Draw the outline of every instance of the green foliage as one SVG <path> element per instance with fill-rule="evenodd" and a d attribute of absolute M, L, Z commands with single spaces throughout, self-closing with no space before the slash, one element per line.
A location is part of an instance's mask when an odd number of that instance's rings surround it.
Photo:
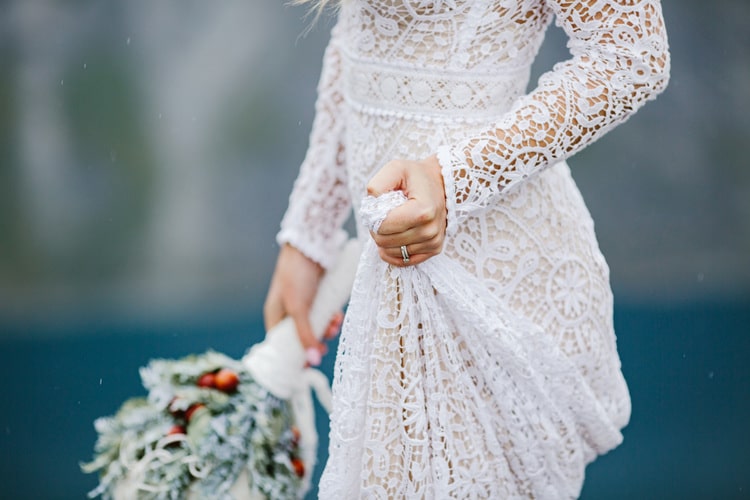
<path fill-rule="evenodd" d="M 93 461 L 80 466 L 86 473 L 100 471 L 100 485 L 88 495 L 112 498 L 117 488 L 138 486 L 138 499 L 183 499 L 189 489 L 200 498 L 230 498 L 229 491 L 243 470 L 247 471 L 250 491 L 268 498 L 297 498 L 302 483 L 291 462 L 298 454 L 297 444 L 292 428 L 292 416 L 288 403 L 273 396 L 253 380 L 242 364 L 221 354 L 210 351 L 200 356 L 189 356 L 180 360 L 155 360 L 141 370 L 142 383 L 149 391 L 148 398 L 134 398 L 126 401 L 114 417 L 99 418 L 95 423 L 98 436 Z M 229 393 L 210 387 L 200 387 L 196 384 L 202 375 L 216 372 L 223 368 L 229 368 L 240 376 L 237 390 Z M 176 426 L 185 431 L 175 433 Z"/>

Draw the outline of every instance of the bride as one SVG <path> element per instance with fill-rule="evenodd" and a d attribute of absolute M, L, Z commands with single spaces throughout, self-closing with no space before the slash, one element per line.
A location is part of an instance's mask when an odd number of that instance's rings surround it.
<path fill-rule="evenodd" d="M 407 270 L 438 255 L 471 279 L 472 287 L 498 304 L 486 317 L 450 325 L 377 317 L 368 326 L 347 314 L 336 363 L 329 457 L 320 488 L 321 497 L 567 498 L 580 494 L 586 464 L 619 444 L 630 415 L 630 398 L 620 367 L 612 321 L 612 302 L 607 265 L 599 250 L 592 221 L 564 160 L 620 124 L 666 87 L 669 73 L 668 45 L 659 0 L 297 0 L 320 9 L 335 4 L 338 18 L 325 54 L 309 148 L 293 190 L 277 241 L 282 245 L 264 308 L 267 329 L 291 315 L 306 348 L 320 347 L 306 320 L 321 274 L 335 262 L 345 234 L 341 228 L 353 207 L 360 240 L 374 239 L 381 260 L 393 271 Z M 526 92 L 531 65 L 552 18 L 566 31 L 571 57 L 541 77 L 533 91 Z M 539 341 L 542 348 L 528 350 L 528 364 L 520 371 L 503 362 L 503 337 L 467 334 L 476 325 L 496 317 L 506 324 L 529 326 L 508 336 Z M 372 233 L 360 216 L 362 198 L 399 190 L 408 197 Z M 377 306 L 398 315 L 406 311 L 404 288 L 381 283 L 393 274 L 383 273 L 378 282 L 355 285 L 353 299 L 377 288 Z M 441 314 L 441 287 L 434 285 L 437 318 Z M 541 392 L 526 392 L 532 374 Z M 495 362 L 481 364 L 477 352 Z M 440 277 L 448 286 L 453 277 Z"/>

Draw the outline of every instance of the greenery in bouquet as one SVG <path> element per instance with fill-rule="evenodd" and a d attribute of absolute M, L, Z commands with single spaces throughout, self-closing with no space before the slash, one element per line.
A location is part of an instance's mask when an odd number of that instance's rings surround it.
<path fill-rule="evenodd" d="M 229 490 L 245 470 L 250 494 L 274 499 L 299 497 L 304 469 L 299 450 L 299 435 L 288 403 L 274 396 L 256 382 L 240 362 L 210 350 L 203 355 L 186 357 L 180 360 L 154 360 L 141 370 L 141 378 L 148 392 L 148 398 L 134 398 L 126 401 L 115 416 L 97 419 L 94 426 L 99 434 L 93 461 L 82 465 L 84 472 L 100 472 L 100 483 L 88 496 L 110 498 L 124 485 L 137 490 L 137 497 L 147 499 L 182 499 L 190 491 L 198 498 L 230 498 Z"/>

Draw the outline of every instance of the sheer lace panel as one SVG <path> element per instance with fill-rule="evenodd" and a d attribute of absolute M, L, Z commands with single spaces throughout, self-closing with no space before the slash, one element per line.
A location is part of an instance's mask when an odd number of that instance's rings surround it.
<path fill-rule="evenodd" d="M 489 290 L 477 283 L 476 277 L 443 254 L 414 267 L 394 268 L 380 260 L 374 243 L 367 241 L 359 267 L 340 343 L 334 381 L 334 408 L 331 424 L 331 453 L 321 485 L 321 498 L 572 498 L 579 493 L 585 465 L 595 454 L 605 452 L 621 442 L 620 421 L 609 413 L 571 357 L 562 354 L 555 338 L 510 310 Z M 378 199 L 366 198 L 361 207 L 363 223 L 375 231 L 386 210 L 406 200 L 402 193 L 389 193 Z M 623 381 L 616 376 L 610 379 L 609 391 L 622 394 Z"/>
<path fill-rule="evenodd" d="M 316 102 L 315 116 L 308 149 L 289 201 L 289 206 L 281 224 L 281 230 L 277 237 L 279 244 L 290 243 L 325 268 L 329 268 L 336 258 L 341 247 L 347 236 L 341 227 L 350 214 L 351 205 L 347 182 L 347 173 L 344 163 L 345 151 L 343 137 L 345 126 L 344 100 L 340 88 L 342 67 L 341 52 L 341 27 L 338 23 L 332 31 L 331 40 L 324 56 L 324 65 L 318 88 L 318 98 Z"/>
<path fill-rule="evenodd" d="M 439 155 L 447 185 L 451 190 L 452 228 L 474 210 L 486 206 L 501 191 L 509 189 L 553 163 L 569 156 L 595 140 L 612 127 L 625 120 L 647 100 L 652 98 L 667 85 L 669 70 L 669 60 L 666 36 L 659 2 L 651 0 L 548 1 L 557 18 L 557 22 L 569 36 L 572 59 L 558 65 L 550 72 L 542 76 L 536 89 L 515 103 L 514 108 L 489 130 L 460 143 L 440 148 Z"/>
<path fill-rule="evenodd" d="M 349 210 L 349 196 L 357 209 L 370 176 L 393 158 L 419 159 L 437 152 L 443 171 L 449 208 L 449 229 L 442 254 L 416 270 L 396 271 L 372 255 L 359 269 L 366 277 L 355 284 L 353 294 L 366 314 L 348 314 L 336 361 L 330 457 L 321 485 L 322 498 L 570 498 L 580 492 L 585 464 L 619 442 L 619 432 L 630 416 L 630 399 L 620 368 L 612 322 L 612 299 L 607 266 L 598 248 L 590 215 L 563 160 L 626 119 L 666 85 L 670 65 L 659 0 L 345 0 L 326 55 L 309 149 L 279 235 L 325 266 L 334 258 L 339 229 Z M 525 95 L 530 67 L 550 22 L 555 16 L 568 35 L 571 57 L 543 76 L 534 90 Z M 358 220 L 361 239 L 370 239 L 364 221 Z"/>

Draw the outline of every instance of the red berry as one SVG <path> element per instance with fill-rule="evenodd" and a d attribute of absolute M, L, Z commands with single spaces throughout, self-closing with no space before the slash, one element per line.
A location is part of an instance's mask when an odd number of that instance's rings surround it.
<path fill-rule="evenodd" d="M 185 427 L 184 427 L 180 425 L 173 425 L 167 434 L 168 435 L 185 434 L 186 432 Z"/>
<path fill-rule="evenodd" d="M 196 403 L 192 405 L 186 410 L 185 414 L 185 418 L 187 422 L 189 422 L 196 411 L 201 408 L 205 408 L 205 405 L 201 403 Z"/>
<path fill-rule="evenodd" d="M 224 367 L 215 374 L 215 387 L 220 390 L 226 393 L 231 393 L 236 391 L 239 381 L 239 376 L 233 371 Z"/>
<path fill-rule="evenodd" d="M 291 463 L 297 476 L 301 478 L 302 477 L 304 476 L 305 470 L 304 462 L 300 458 L 296 457 L 291 459 Z"/>
<path fill-rule="evenodd" d="M 292 443 L 295 447 L 299 442 L 301 437 L 301 434 L 299 428 L 295 426 L 291 426 L 292 438 Z"/>
<path fill-rule="evenodd" d="M 202 375 L 197 382 L 197 386 L 205 388 L 216 388 L 216 377 L 214 373 L 209 372 Z"/>
<path fill-rule="evenodd" d="M 169 403 L 167 408 L 169 412 L 173 417 L 177 418 L 181 418 L 184 414 L 184 410 L 180 409 L 177 403 L 180 399 L 175 395 Z"/>

